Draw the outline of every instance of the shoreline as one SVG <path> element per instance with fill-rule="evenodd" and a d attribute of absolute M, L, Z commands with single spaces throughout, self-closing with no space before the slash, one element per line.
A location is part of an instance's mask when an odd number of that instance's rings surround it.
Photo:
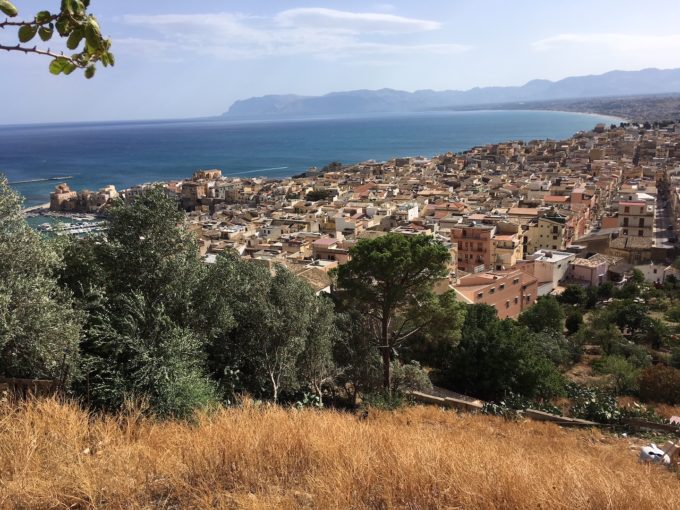
<path fill-rule="evenodd" d="M 597 124 L 602 123 L 608 126 L 615 121 L 628 122 L 625 118 L 593 112 L 579 112 L 563 110 L 541 109 L 519 109 L 434 110 L 413 112 L 400 112 L 360 116 L 349 114 L 341 117 L 348 120 L 375 119 L 394 117 L 406 117 L 415 116 L 499 113 L 539 113 L 543 112 L 573 116 L 582 116 L 588 118 L 589 128 L 572 131 L 567 137 L 549 138 L 555 140 L 564 140 L 572 138 L 576 133 L 593 130 Z M 299 178 L 313 166 L 296 168 L 284 166 L 278 167 L 273 167 L 225 174 L 222 176 L 232 179 L 245 179 L 260 178 L 269 181 L 276 181 Z M 524 137 L 508 137 L 498 142 L 492 140 L 481 144 L 471 144 L 461 150 L 456 150 L 455 147 L 440 149 L 433 153 L 423 152 L 419 154 L 393 153 L 386 158 L 375 157 L 347 162 L 342 166 L 352 166 L 364 161 L 386 161 L 399 158 L 424 156 L 430 158 L 449 152 L 462 155 L 476 147 L 495 143 L 518 142 L 528 142 L 534 139 L 545 139 L 535 135 Z M 27 215 L 37 216 L 49 214 L 49 202 L 30 206 L 22 211 Z M 159 180 L 139 181 L 129 183 L 118 191 L 148 182 L 166 183 L 173 180 L 185 179 L 185 176 L 175 178 L 164 176 Z M 312 116 L 296 120 L 299 122 L 316 122 L 340 117 L 334 116 Z M 255 119 L 251 121 L 265 124 L 275 122 L 293 122 L 297 119 L 283 118 L 271 120 Z M 55 180 L 51 178 L 20 181 L 23 186 Z M 266 173 L 271 170 L 278 170 L 288 168 L 289 174 L 273 176 Z M 317 163 L 319 169 L 330 161 L 323 163 Z M 105 125 L 109 123 L 99 123 Z"/>

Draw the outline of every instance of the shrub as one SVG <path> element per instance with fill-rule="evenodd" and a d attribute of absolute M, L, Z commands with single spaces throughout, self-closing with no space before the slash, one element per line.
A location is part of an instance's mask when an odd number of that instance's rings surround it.
<path fill-rule="evenodd" d="M 680 346 L 676 346 L 674 347 L 673 347 L 670 359 L 670 365 L 676 369 L 680 369 Z"/>
<path fill-rule="evenodd" d="M 583 324 L 583 316 L 581 312 L 577 310 L 573 310 L 566 316 L 565 326 L 569 335 L 571 335 L 577 332 Z"/>
<path fill-rule="evenodd" d="M 618 393 L 624 393 L 631 392 L 637 389 L 637 379 L 639 375 L 639 371 L 632 363 L 622 356 L 606 356 L 593 364 L 594 368 L 601 373 L 611 375 L 613 379 L 614 390 Z"/>
<path fill-rule="evenodd" d="M 600 423 L 615 423 L 619 422 L 622 416 L 621 410 L 614 395 L 599 389 L 581 386 L 576 384 L 572 384 L 567 387 L 568 396 L 574 401 L 570 410 L 570 414 L 575 417 Z"/>
<path fill-rule="evenodd" d="M 668 321 L 677 323 L 680 322 L 680 305 L 675 305 L 667 310 L 665 317 Z"/>
<path fill-rule="evenodd" d="M 673 405 L 680 404 L 680 370 L 675 368 L 663 365 L 656 365 L 647 368 L 641 372 L 638 383 L 639 385 L 639 393 L 641 398 L 648 401 L 662 402 Z"/>
<path fill-rule="evenodd" d="M 393 390 L 398 391 L 418 391 L 432 389 L 432 384 L 428 375 L 416 360 L 406 364 L 396 361 L 392 363 L 392 371 L 393 369 L 392 380 Z"/>

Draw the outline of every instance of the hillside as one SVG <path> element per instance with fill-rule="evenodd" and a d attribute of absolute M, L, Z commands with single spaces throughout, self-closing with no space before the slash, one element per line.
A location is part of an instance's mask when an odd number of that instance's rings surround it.
<path fill-rule="evenodd" d="M 236 101 L 224 116 L 292 116 L 346 114 L 351 113 L 357 114 L 418 111 L 465 106 L 480 106 L 497 103 L 504 103 L 617 96 L 660 94 L 680 92 L 680 69 L 663 70 L 650 68 L 638 71 L 613 71 L 600 75 L 572 77 L 553 82 L 548 80 L 533 80 L 522 86 L 474 88 L 466 91 L 449 90 L 445 91 L 424 90 L 409 92 L 389 89 L 336 92 L 322 96 L 272 95 Z"/>
<path fill-rule="evenodd" d="M 678 478 L 665 469 L 639 465 L 628 441 L 593 431 L 568 431 L 543 423 L 514 423 L 486 416 L 459 415 L 432 408 L 411 408 L 396 412 L 371 411 L 365 420 L 348 413 L 247 406 L 198 417 L 196 423 L 156 422 L 134 413 L 123 416 L 91 416 L 76 407 L 49 400 L 25 404 L 17 409 L 6 404 L 0 411 L 2 483 L 0 490 L 1 508 L 320 508 L 479 508 L 666 509 L 677 508 Z"/>

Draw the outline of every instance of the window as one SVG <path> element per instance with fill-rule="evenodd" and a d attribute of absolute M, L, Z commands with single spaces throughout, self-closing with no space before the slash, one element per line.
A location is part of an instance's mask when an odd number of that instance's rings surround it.
<path fill-rule="evenodd" d="M 630 211 L 630 207 L 626 206 L 624 208 L 624 212 L 627 213 L 631 212 Z"/>
<path fill-rule="evenodd" d="M 513 279 L 513 285 L 517 284 L 519 283 L 519 279 L 518 278 L 514 278 L 516 279 Z"/>
<path fill-rule="evenodd" d="M 517 304 L 518 304 L 519 300 L 519 298 L 517 297 L 514 298 L 514 303 Z"/>
<path fill-rule="evenodd" d="M 644 235 L 644 231 L 643 230 L 639 230 L 638 232 L 638 236 L 641 237 Z"/>
<path fill-rule="evenodd" d="M 639 221 L 639 227 L 643 227 L 645 226 L 645 222 L 644 218 L 640 218 Z"/>
<path fill-rule="evenodd" d="M 490 290 L 490 294 L 494 294 L 495 292 L 495 288 L 491 288 Z"/>
<path fill-rule="evenodd" d="M 499 288 L 501 289 L 499 290 L 503 290 L 505 288 L 505 284 L 500 284 Z"/>
<path fill-rule="evenodd" d="M 628 227 L 629 225 L 629 218 L 625 217 L 624 217 L 623 221 L 623 225 L 624 227 Z"/>
<path fill-rule="evenodd" d="M 510 306 L 510 302 L 508 299 L 505 304 L 506 309 L 508 309 Z"/>
<path fill-rule="evenodd" d="M 482 299 L 483 297 L 483 292 L 479 292 L 477 295 L 478 300 L 479 299 Z"/>

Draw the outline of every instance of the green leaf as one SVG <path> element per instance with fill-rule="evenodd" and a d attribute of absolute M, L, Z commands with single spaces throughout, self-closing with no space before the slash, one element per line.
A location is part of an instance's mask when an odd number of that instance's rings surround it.
<path fill-rule="evenodd" d="M 77 67 L 74 63 L 70 62 L 67 62 L 63 69 L 63 74 L 68 75 L 70 75 Z"/>
<path fill-rule="evenodd" d="M 52 61 L 49 68 L 50 72 L 55 75 L 58 75 L 66 71 L 70 63 L 68 59 L 62 58 L 57 58 Z"/>
<path fill-rule="evenodd" d="M 50 19 L 52 15 L 49 11 L 41 11 L 36 15 L 35 19 L 38 24 L 42 24 L 47 23 Z"/>
<path fill-rule="evenodd" d="M 98 24 L 95 19 L 91 17 L 88 24 L 85 27 L 85 36 L 87 43 L 88 47 L 92 48 L 93 50 L 97 50 L 101 48 L 103 43 L 102 38 L 101 32 Z"/>
<path fill-rule="evenodd" d="M 68 49 L 75 50 L 80 44 L 84 36 L 82 30 L 76 28 L 69 36 L 66 44 Z"/>
<path fill-rule="evenodd" d="M 91 65 L 87 67 L 85 71 L 85 77 L 88 79 L 90 79 L 94 77 L 96 71 L 96 67 L 93 65 Z"/>
<path fill-rule="evenodd" d="M 6 16 L 10 17 L 14 17 L 18 15 L 18 9 L 8 0 L 0 0 L 0 9 Z"/>
<path fill-rule="evenodd" d="M 19 40 L 22 44 L 28 42 L 34 38 L 39 28 L 35 25 L 23 25 L 19 30 L 18 34 Z"/>
<path fill-rule="evenodd" d="M 68 18 L 62 17 L 56 23 L 56 28 L 60 35 L 60 36 L 64 37 L 70 34 L 69 22 Z"/>
<path fill-rule="evenodd" d="M 38 30 L 39 35 L 42 40 L 43 41 L 47 41 L 51 39 L 53 35 L 53 29 L 45 27 L 40 27 L 39 32 Z"/>

